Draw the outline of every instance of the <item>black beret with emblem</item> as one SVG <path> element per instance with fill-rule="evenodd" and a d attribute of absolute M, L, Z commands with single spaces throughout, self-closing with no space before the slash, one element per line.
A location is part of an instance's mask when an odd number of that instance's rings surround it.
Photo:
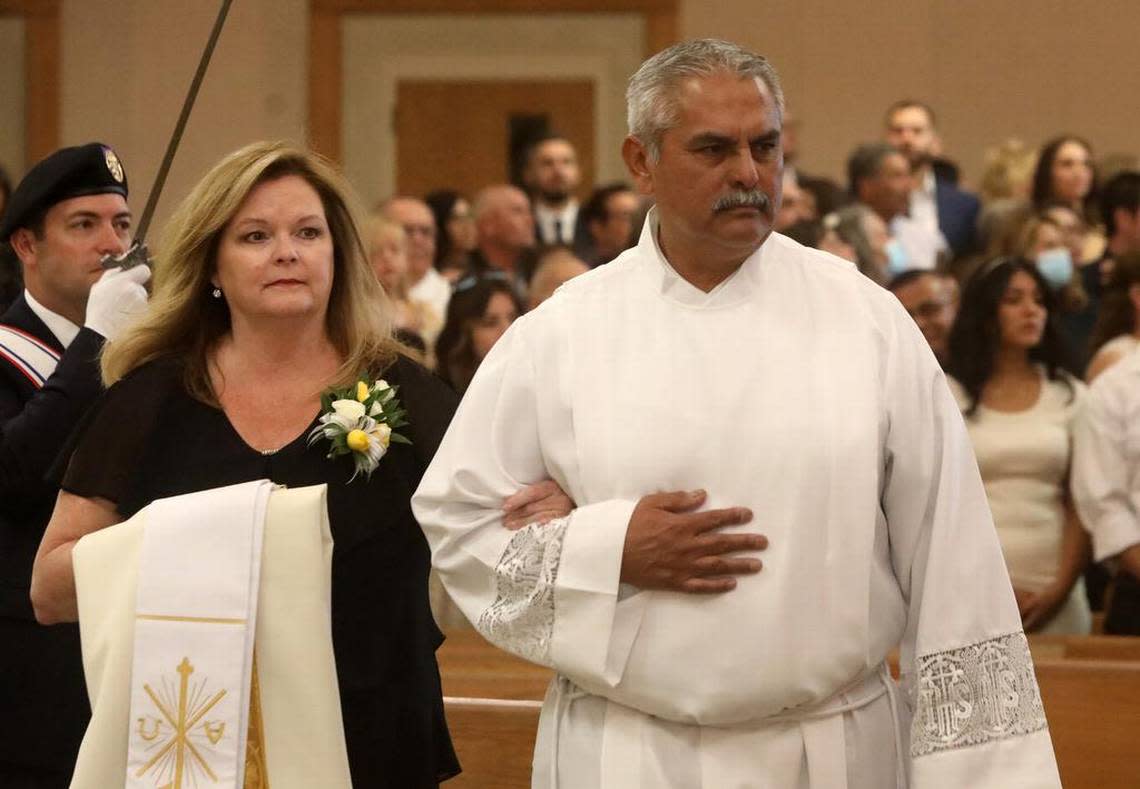
<path fill-rule="evenodd" d="M 50 207 L 66 199 L 95 194 L 116 193 L 126 198 L 128 194 L 127 178 L 119 158 L 109 146 L 95 142 L 84 145 L 60 149 L 36 164 L 25 176 L 10 197 L 0 227 L 0 243 L 5 243 L 16 229 L 35 223 Z"/>

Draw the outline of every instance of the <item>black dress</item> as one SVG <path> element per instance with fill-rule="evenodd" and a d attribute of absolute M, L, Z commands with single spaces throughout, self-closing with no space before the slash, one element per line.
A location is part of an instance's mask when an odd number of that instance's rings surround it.
<path fill-rule="evenodd" d="M 457 397 L 447 386 L 418 365 L 401 357 L 382 376 L 398 389 L 410 423 L 399 430 L 413 442 L 410 446 L 394 443 L 368 481 L 362 476 L 349 483 L 354 467 L 348 455 L 328 460 L 326 440 L 309 447 L 306 432 L 272 455 L 264 455 L 245 444 L 222 411 L 192 398 L 181 383 L 181 366 L 171 359 L 146 364 L 109 389 L 77 431 L 62 487 L 75 495 L 109 499 L 126 519 L 155 499 L 263 478 L 292 487 L 327 483 L 330 525 L 334 541 L 332 572 L 332 634 L 350 770 L 355 789 L 431 787 L 460 772 L 446 726 L 435 651 L 443 640 L 430 612 L 428 590 L 429 548 L 410 507 L 410 499 L 454 412 Z"/>

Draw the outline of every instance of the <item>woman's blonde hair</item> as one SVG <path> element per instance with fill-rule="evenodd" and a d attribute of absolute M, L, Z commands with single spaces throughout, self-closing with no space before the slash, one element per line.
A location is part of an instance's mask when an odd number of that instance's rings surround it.
<path fill-rule="evenodd" d="M 980 192 L 983 202 L 987 203 L 1003 199 L 1027 199 L 1037 161 L 1037 153 L 1018 139 L 1009 139 L 998 146 L 986 150 L 986 165 L 980 182 Z"/>
<path fill-rule="evenodd" d="M 389 219 L 381 213 L 373 213 L 364 220 L 363 235 L 369 255 L 369 262 L 371 266 L 371 257 L 375 251 L 374 247 L 380 239 L 397 241 L 406 257 L 407 251 L 407 234 L 402 225 Z M 388 294 L 389 298 L 398 301 L 408 301 L 408 292 L 410 288 L 406 270 L 394 291 Z"/>
<path fill-rule="evenodd" d="M 101 360 L 103 381 L 108 386 L 142 365 L 160 357 L 176 356 L 182 358 L 184 385 L 193 397 L 213 405 L 217 402 L 209 374 L 209 352 L 230 329 L 229 309 L 224 300 L 211 297 L 214 270 L 222 233 L 252 190 L 258 185 L 290 175 L 302 177 L 320 196 L 333 243 L 334 273 L 325 319 L 329 338 L 344 360 L 330 385 L 348 384 L 363 372 L 377 372 L 393 360 L 401 346 L 392 338 L 389 302 L 371 269 L 359 229 L 358 214 L 350 186 L 326 158 L 283 142 L 257 142 L 233 152 L 211 169 L 177 208 L 166 228 L 154 268 L 153 294 L 147 316 L 106 347 Z"/>

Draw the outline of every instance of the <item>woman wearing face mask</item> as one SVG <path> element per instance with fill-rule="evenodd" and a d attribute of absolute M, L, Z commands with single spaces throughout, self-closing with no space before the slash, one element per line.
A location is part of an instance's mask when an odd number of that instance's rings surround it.
<path fill-rule="evenodd" d="M 1066 370 L 1064 345 L 1053 310 L 1055 295 L 1036 265 L 1024 260 L 999 259 L 973 277 L 963 293 L 959 315 L 950 335 L 947 371 L 971 438 L 1026 631 L 1065 633 L 1089 633 L 1092 619 L 1081 576 L 1088 562 L 1089 542 L 1068 494 L 1071 426 L 1084 398 L 1084 385 Z"/>
<path fill-rule="evenodd" d="M 1048 214 L 1035 214 L 1028 218 L 1015 238 L 1013 248 L 1009 250 L 1012 256 L 1035 263 L 1055 296 L 1058 325 L 1066 339 L 1076 370 L 1083 370 L 1088 361 L 1088 346 L 1093 322 L 1087 314 L 1089 299 L 1075 265 L 1071 240 L 1060 223 Z"/>

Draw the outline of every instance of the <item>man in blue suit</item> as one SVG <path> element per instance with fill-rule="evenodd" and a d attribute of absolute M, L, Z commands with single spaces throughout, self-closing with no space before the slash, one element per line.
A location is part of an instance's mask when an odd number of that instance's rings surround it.
<path fill-rule="evenodd" d="M 905 155 L 911 164 L 914 182 L 910 200 L 910 218 L 932 230 L 940 230 L 955 259 L 976 251 L 976 224 L 980 203 L 975 196 L 958 188 L 956 184 L 940 176 L 933 166 L 938 139 L 934 112 L 927 104 L 915 100 L 905 100 L 894 103 L 888 110 L 885 119 L 885 139 Z"/>

